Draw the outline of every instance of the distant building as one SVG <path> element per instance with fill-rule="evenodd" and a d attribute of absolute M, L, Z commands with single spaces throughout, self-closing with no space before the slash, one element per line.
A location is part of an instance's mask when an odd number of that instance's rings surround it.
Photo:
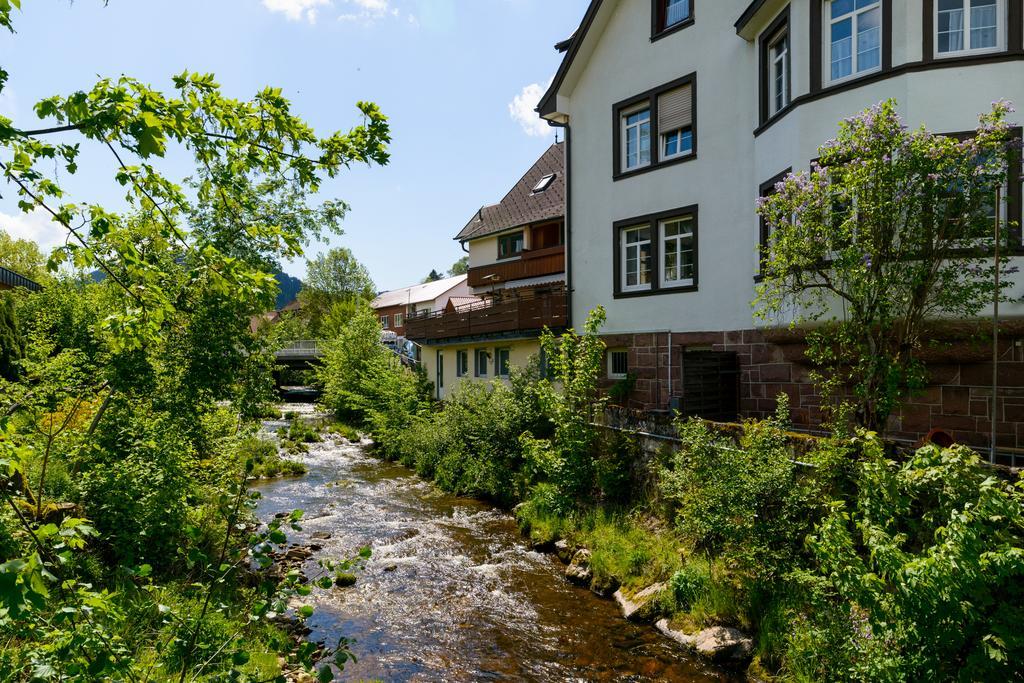
<path fill-rule="evenodd" d="M 384 292 L 374 299 L 371 305 L 378 315 L 383 329 L 394 332 L 400 336 L 406 336 L 406 319 L 412 315 L 426 316 L 438 311 L 443 311 L 453 299 L 462 302 L 471 297 L 466 275 L 449 278 Z"/>
<path fill-rule="evenodd" d="M 42 290 L 42 286 L 32 280 L 6 268 L 0 267 L 0 290 L 7 290 L 22 287 L 30 291 L 37 292 Z"/>
<path fill-rule="evenodd" d="M 422 345 L 422 360 L 428 376 L 434 383 L 437 398 L 444 399 L 462 380 L 507 380 L 513 366 L 525 367 L 531 357 L 540 354 L 539 335 L 545 327 L 558 331 L 566 327 L 567 303 L 565 288 L 565 216 L 564 144 L 553 144 L 506 195 L 501 202 L 481 208 L 455 238 L 469 251 L 468 283 L 472 297 L 464 299 L 453 297 L 447 306 L 428 315 L 421 313 L 406 319 L 406 336 Z"/>

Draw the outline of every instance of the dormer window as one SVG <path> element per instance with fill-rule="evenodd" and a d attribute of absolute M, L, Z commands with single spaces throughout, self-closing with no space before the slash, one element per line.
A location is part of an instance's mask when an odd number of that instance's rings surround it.
<path fill-rule="evenodd" d="M 681 28 L 691 22 L 693 18 L 692 6 L 694 0 L 653 0 L 653 26 L 652 37 L 658 37 L 662 34 Z"/>

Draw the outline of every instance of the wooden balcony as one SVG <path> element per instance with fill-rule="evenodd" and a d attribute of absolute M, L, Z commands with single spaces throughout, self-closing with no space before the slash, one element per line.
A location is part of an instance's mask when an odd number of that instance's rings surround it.
<path fill-rule="evenodd" d="M 559 286 L 544 291 L 503 292 L 501 296 L 481 303 L 466 305 L 448 311 L 412 315 L 407 318 L 405 324 L 406 337 L 421 343 L 433 340 L 444 340 L 462 337 L 476 337 L 521 332 L 537 332 L 546 326 L 552 328 L 566 327 L 567 321 L 567 299 L 565 287 Z"/>
<path fill-rule="evenodd" d="M 561 273 L 565 272 L 565 245 L 539 250 L 532 250 L 524 251 L 519 259 L 502 261 L 486 266 L 471 268 L 468 272 L 468 283 L 470 287 L 484 287 L 508 281 L 531 278 Z"/>

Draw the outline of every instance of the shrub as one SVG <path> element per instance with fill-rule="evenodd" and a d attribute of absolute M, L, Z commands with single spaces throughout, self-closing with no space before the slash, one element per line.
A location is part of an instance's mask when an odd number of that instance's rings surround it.
<path fill-rule="evenodd" d="M 772 421 L 745 423 L 738 449 L 729 441 L 715 435 L 704 422 L 692 420 L 678 426 L 685 447 L 673 455 L 671 464 L 661 472 L 662 494 L 676 506 L 676 522 L 683 535 L 698 548 L 716 556 L 723 555 L 738 568 L 759 581 L 777 578 L 792 568 L 802 549 L 802 540 L 814 522 L 806 491 L 797 481 L 796 466 L 788 449 L 786 434 Z"/>
<path fill-rule="evenodd" d="M 691 609 L 697 601 L 703 599 L 710 590 L 711 578 L 710 569 L 706 561 L 695 558 L 689 558 L 684 566 L 671 577 L 670 586 L 676 609 L 685 610 Z"/>
<path fill-rule="evenodd" d="M 1024 638 L 1018 629 L 1024 618 L 1024 501 L 1022 488 L 1000 480 L 984 470 L 976 453 L 963 446 L 923 448 L 901 467 L 885 459 L 882 444 L 870 435 L 863 441 L 865 456 L 859 467 L 858 495 L 852 507 L 839 501 L 809 539 L 822 583 L 836 595 L 835 607 L 819 611 L 801 634 L 812 642 L 817 634 L 845 629 L 852 642 L 849 648 L 835 652 L 835 666 L 850 678 L 901 680 L 1006 680 L 1014 676 L 1024 655 Z"/>

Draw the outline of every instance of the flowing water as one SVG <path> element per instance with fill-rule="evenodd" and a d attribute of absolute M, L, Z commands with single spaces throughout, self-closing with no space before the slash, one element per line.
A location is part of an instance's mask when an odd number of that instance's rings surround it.
<path fill-rule="evenodd" d="M 313 445 L 303 458 L 310 470 L 305 477 L 264 482 L 256 486 L 264 495 L 257 513 L 265 520 L 298 507 L 305 511 L 302 533 L 292 532 L 292 541 L 323 545 L 316 555 L 338 559 L 353 556 L 361 546 L 369 545 L 373 552 L 354 587 L 315 591 L 310 600 L 318 608 L 308 623 L 311 639 L 333 644 L 341 637 L 351 638 L 358 663 L 346 666 L 342 680 L 431 681 L 725 681 L 725 675 L 700 664 L 652 628 L 623 621 L 615 604 L 563 580 L 564 567 L 552 556 L 529 550 L 509 515 L 477 501 L 447 495 L 404 468 L 371 457 L 364 447 L 340 441 Z M 311 406 L 290 406 L 286 409 L 310 414 Z M 271 430 L 285 423 L 269 422 Z"/>

